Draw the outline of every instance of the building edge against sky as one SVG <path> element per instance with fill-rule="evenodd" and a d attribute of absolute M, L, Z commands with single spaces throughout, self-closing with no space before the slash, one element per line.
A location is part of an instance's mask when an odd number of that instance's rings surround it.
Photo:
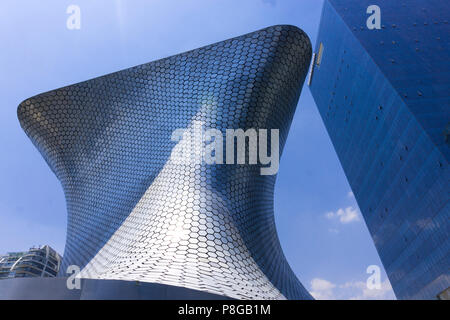
<path fill-rule="evenodd" d="M 436 0 L 428 1 L 426 7 L 419 0 L 379 2 L 381 20 L 380 29 L 369 29 L 366 22 L 370 15 L 366 11 L 373 1 L 362 0 L 325 0 L 310 78 L 310 89 L 352 189 L 398 299 L 433 299 L 450 286 L 449 237 L 450 230 L 449 175 L 450 76 L 448 56 L 449 48 L 448 36 L 450 32 L 447 17 L 450 7 L 449 3 Z"/>

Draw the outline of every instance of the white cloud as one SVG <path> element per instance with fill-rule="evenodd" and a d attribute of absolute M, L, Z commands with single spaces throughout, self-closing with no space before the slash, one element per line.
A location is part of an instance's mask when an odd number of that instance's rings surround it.
<path fill-rule="evenodd" d="M 331 219 L 335 216 L 334 212 L 328 212 L 324 215 L 329 219 Z"/>
<path fill-rule="evenodd" d="M 354 198 L 354 193 L 351 191 L 349 191 L 347 195 L 349 199 L 350 198 Z"/>
<path fill-rule="evenodd" d="M 326 280 L 318 278 L 315 278 L 311 280 L 311 294 L 315 299 L 322 300 L 331 300 L 335 299 L 333 292 L 333 290 L 336 286 L 336 285 Z"/>
<path fill-rule="evenodd" d="M 327 280 L 319 278 L 315 278 L 311 280 L 311 288 L 310 293 L 315 299 L 322 300 L 387 300 L 396 299 L 388 279 L 381 283 L 381 289 L 369 289 L 364 281 L 350 281 L 340 285 L 335 284 Z"/>
<path fill-rule="evenodd" d="M 341 287 L 343 288 L 357 289 L 354 291 L 358 291 L 357 294 L 349 298 L 351 300 L 374 300 L 393 299 L 393 293 L 392 288 L 389 281 L 385 280 L 384 282 L 381 282 L 381 287 L 378 289 L 369 289 L 365 282 L 360 281 L 354 282 L 347 282 Z"/>
<path fill-rule="evenodd" d="M 339 218 L 339 221 L 344 224 L 351 223 L 349 222 L 359 221 L 360 219 L 359 215 L 358 210 L 351 206 L 344 209 L 340 208 L 335 212 L 327 212 L 325 215 L 328 219 Z"/>

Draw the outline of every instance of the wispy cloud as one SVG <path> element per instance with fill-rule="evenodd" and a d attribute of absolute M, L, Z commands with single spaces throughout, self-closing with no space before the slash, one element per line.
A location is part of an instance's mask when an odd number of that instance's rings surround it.
<path fill-rule="evenodd" d="M 324 215 L 329 219 L 333 219 L 338 218 L 341 223 L 346 224 L 352 222 L 359 221 L 360 219 L 359 215 L 358 210 L 351 206 L 348 207 L 344 209 L 342 208 L 339 209 L 335 212 L 328 212 Z"/>
<path fill-rule="evenodd" d="M 322 300 L 332 300 L 336 299 L 333 291 L 336 286 L 336 285 L 324 279 L 316 278 L 315 278 L 311 280 L 311 294 L 315 299 Z"/>
<path fill-rule="evenodd" d="M 364 281 L 350 281 L 340 285 L 336 284 L 324 279 L 319 278 L 315 278 L 311 280 L 310 286 L 311 288 L 310 292 L 315 299 L 322 300 L 391 300 L 396 298 L 392 290 L 390 283 L 387 279 L 381 283 L 381 287 L 378 289 L 369 289 Z"/>
<path fill-rule="evenodd" d="M 365 283 L 361 281 L 352 282 L 348 282 L 340 286 L 341 289 L 350 289 L 356 291 L 356 295 L 349 297 L 349 300 L 375 300 L 392 299 L 392 288 L 389 281 L 385 280 L 384 282 L 381 282 L 381 287 L 378 289 L 369 289 Z"/>
<path fill-rule="evenodd" d="M 354 193 L 351 191 L 349 191 L 347 195 L 348 198 L 354 198 Z"/>

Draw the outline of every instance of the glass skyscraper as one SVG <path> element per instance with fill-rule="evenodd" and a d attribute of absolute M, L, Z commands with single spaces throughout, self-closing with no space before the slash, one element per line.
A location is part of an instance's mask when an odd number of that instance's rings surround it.
<path fill-rule="evenodd" d="M 395 292 L 398 299 L 433 299 L 450 285 L 449 228 L 450 209 L 449 198 L 449 178 L 450 80 L 449 39 L 450 29 L 448 21 L 449 2 L 437 0 L 385 1 L 349 0 L 325 0 L 309 85 L 319 110 Z"/>

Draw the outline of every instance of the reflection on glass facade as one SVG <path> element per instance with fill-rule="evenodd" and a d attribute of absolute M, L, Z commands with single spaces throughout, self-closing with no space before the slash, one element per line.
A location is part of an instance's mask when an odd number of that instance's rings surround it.
<path fill-rule="evenodd" d="M 47 245 L 43 246 L 33 247 L 27 252 L 18 252 L 8 253 L 7 255 L 0 257 L 0 279 L 12 278 L 35 277 L 55 277 L 58 273 L 61 262 L 61 257 L 56 251 Z"/>
<path fill-rule="evenodd" d="M 367 21 L 373 12 L 367 14 L 367 8 L 377 2 L 364 0 L 325 0 L 315 52 L 322 51 L 320 64 L 315 61 L 310 88 L 368 227 L 397 297 L 401 299 L 433 299 L 450 286 L 450 237 L 449 168 L 450 90 L 449 29 L 448 14 L 450 7 L 449 1 L 379 1 L 381 28 L 368 28 Z"/>
<path fill-rule="evenodd" d="M 181 54 L 38 95 L 23 102 L 18 109 L 18 116 L 23 128 L 62 183 L 68 206 L 68 226 L 62 273 L 71 265 L 80 265 L 82 278 L 130 280 L 158 283 L 194 289 L 235 298 L 252 299 L 307 299 L 311 298 L 294 274 L 283 255 L 275 228 L 273 213 L 273 191 L 276 175 L 260 175 L 261 165 L 235 165 L 179 164 L 170 156 L 177 142 L 170 140 L 175 129 L 190 128 L 197 123 L 220 130 L 224 134 L 227 129 L 279 129 L 280 151 L 284 145 L 311 57 L 309 38 L 298 28 L 291 26 L 275 26 Z"/>

